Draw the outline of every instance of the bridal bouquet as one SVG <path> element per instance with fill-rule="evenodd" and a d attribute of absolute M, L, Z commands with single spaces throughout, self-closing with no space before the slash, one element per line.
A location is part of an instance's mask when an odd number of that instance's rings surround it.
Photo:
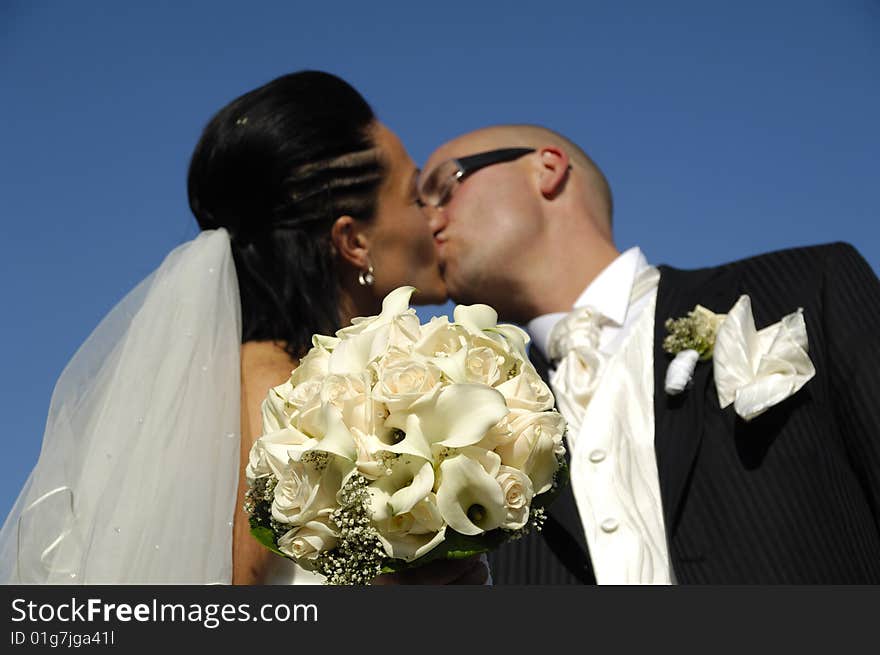
<path fill-rule="evenodd" d="M 356 319 L 334 337 L 315 335 L 312 348 L 286 383 L 272 389 L 263 404 L 263 435 L 253 446 L 247 468 L 248 489 L 245 507 L 254 536 L 273 551 L 325 576 L 328 584 L 368 584 L 379 572 L 399 570 L 439 558 L 461 558 L 484 552 L 541 525 L 544 505 L 555 492 L 564 469 L 564 420 L 553 408 L 552 394 L 526 357 L 527 334 L 513 325 L 497 325 L 497 313 L 486 305 L 456 306 L 453 322 L 442 316 L 422 325 L 409 303 L 413 287 L 401 287 L 385 297 L 380 315 Z"/>

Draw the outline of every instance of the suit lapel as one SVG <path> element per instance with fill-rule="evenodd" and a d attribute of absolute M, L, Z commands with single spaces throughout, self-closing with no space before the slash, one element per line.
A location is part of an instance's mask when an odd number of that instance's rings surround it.
<path fill-rule="evenodd" d="M 547 507 L 547 512 L 568 535 L 581 551 L 580 556 L 584 558 L 589 562 L 589 551 L 580 517 L 574 498 L 570 482 L 560 492 L 554 501 Z M 549 363 L 538 348 L 533 346 L 529 351 L 529 357 L 542 379 L 549 385 Z M 570 466 L 570 453 L 566 446 L 565 456 L 566 464 Z M 576 568 L 581 569 L 582 564 Z"/>
<path fill-rule="evenodd" d="M 662 266 L 656 306 L 653 355 L 654 359 L 654 391 L 655 449 L 667 534 L 673 533 L 692 467 L 702 439 L 706 393 L 714 392 L 711 360 L 697 363 L 691 387 L 678 396 L 670 396 L 664 390 L 666 370 L 672 357 L 663 350 L 663 341 L 666 335 L 665 320 L 683 316 L 700 304 L 717 313 L 726 313 L 738 298 L 740 291 L 740 282 L 730 269 L 722 268 L 693 271 L 684 271 Z"/>

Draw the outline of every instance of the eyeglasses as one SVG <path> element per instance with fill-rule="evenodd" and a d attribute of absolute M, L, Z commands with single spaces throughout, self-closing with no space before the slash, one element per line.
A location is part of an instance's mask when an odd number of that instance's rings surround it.
<path fill-rule="evenodd" d="M 507 148 L 488 151 L 455 159 L 449 159 L 438 165 L 424 179 L 419 181 L 418 190 L 420 198 L 427 206 L 441 207 L 448 202 L 455 188 L 468 176 L 485 167 L 500 163 L 512 161 L 530 153 L 535 152 L 535 148 Z"/>

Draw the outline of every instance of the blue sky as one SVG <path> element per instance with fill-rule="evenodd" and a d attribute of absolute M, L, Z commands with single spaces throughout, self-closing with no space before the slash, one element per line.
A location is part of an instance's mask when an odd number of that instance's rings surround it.
<path fill-rule="evenodd" d="M 425 160 L 435 145 L 461 132 L 497 122 L 537 122 L 559 130 L 583 146 L 606 171 L 615 193 L 618 246 L 640 245 L 651 261 L 695 268 L 769 250 L 836 240 L 851 241 L 879 271 L 878 193 L 880 90 L 880 3 L 875 0 L 800 0 L 560 2 L 228 2 L 34 2 L 6 0 L 0 6 L 0 195 L 0 285 L 3 307 L 0 338 L 6 347 L 0 390 L 5 452 L 0 464 L 0 515 L 5 516 L 37 456 L 52 387 L 63 366 L 101 318 L 135 283 L 159 264 L 167 250 L 197 234 L 185 198 L 185 167 L 202 125 L 226 101 L 278 75 L 303 68 L 322 68 L 347 78 L 370 100 L 382 120 L 399 134 L 417 163 Z"/>

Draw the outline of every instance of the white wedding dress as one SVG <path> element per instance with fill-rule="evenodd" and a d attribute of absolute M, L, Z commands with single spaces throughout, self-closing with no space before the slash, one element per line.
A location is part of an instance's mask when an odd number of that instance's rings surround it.
<path fill-rule="evenodd" d="M 230 584 L 232 576 L 232 523 L 236 505 L 240 435 L 240 299 L 228 234 L 223 229 L 207 231 L 172 251 L 159 268 L 126 296 L 101 322 L 63 371 L 53 393 L 40 456 L 0 532 L 0 584 Z M 322 578 L 278 557 L 266 582 L 270 584 L 319 584 Z"/>

